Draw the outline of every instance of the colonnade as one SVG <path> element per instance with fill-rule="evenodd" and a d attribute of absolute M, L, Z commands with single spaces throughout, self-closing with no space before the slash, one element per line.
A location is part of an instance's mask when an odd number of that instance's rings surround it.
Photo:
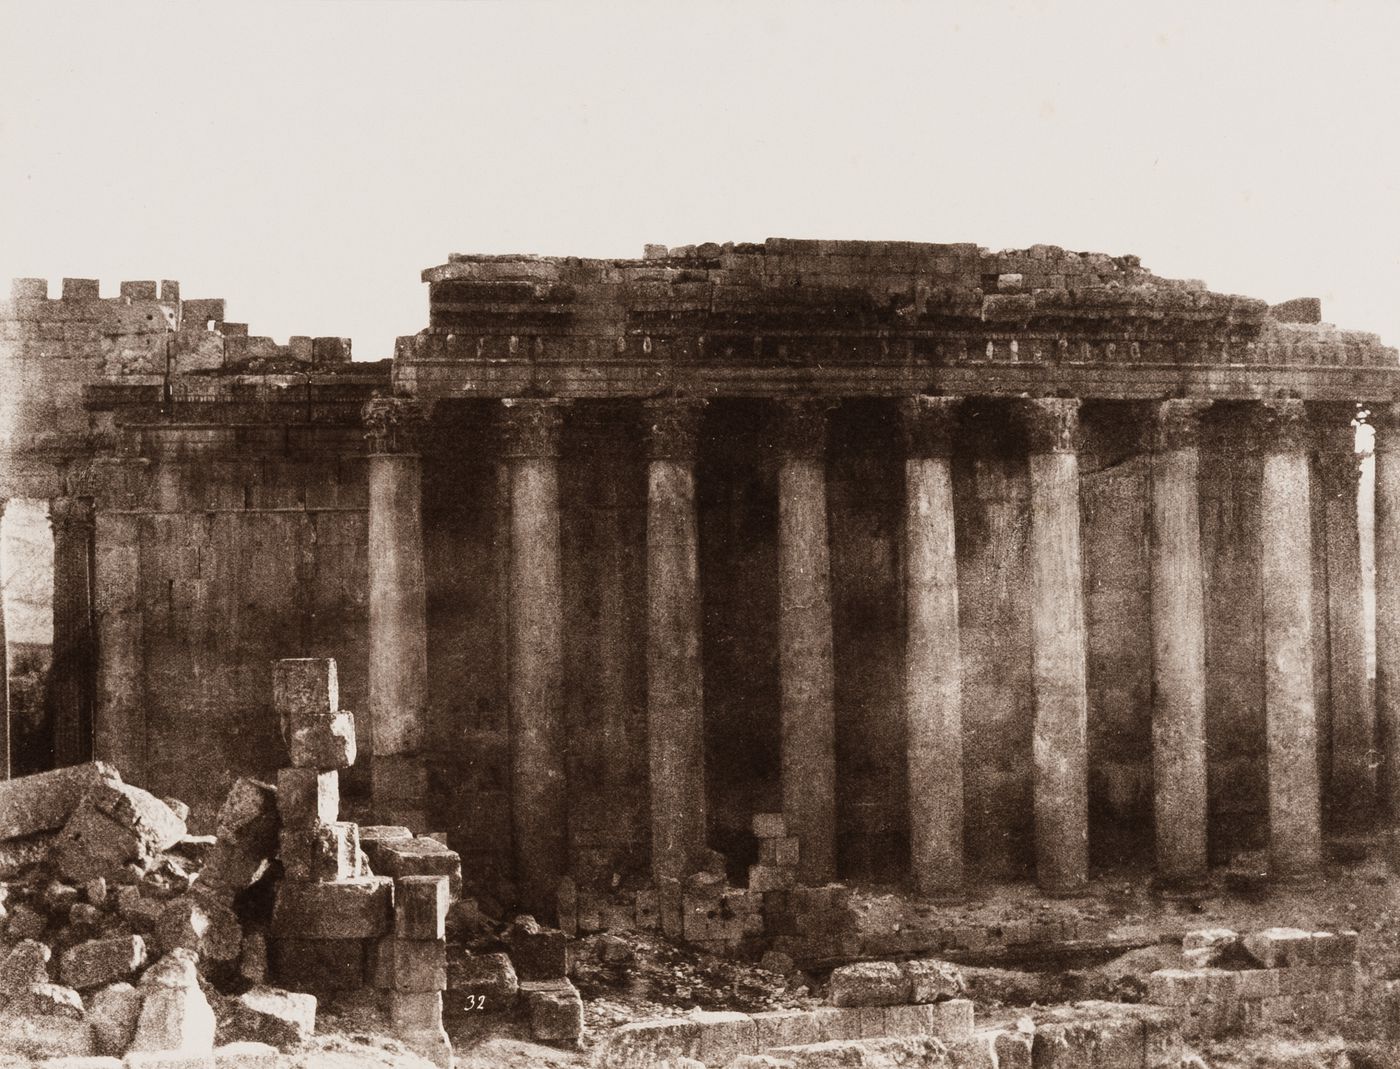
<path fill-rule="evenodd" d="M 1015 402 L 1027 445 L 1030 494 L 1028 562 L 1034 716 L 1032 763 L 1037 880 L 1049 894 L 1075 894 L 1088 880 L 1088 756 L 1085 599 L 1080 538 L 1079 400 L 1042 397 Z M 1312 453 L 1344 475 L 1349 461 L 1354 525 L 1355 458 L 1349 445 L 1350 410 L 1328 409 L 1330 437 L 1317 437 L 1318 415 L 1297 399 L 1253 403 L 1253 432 L 1262 456 L 1260 543 L 1270 860 L 1277 875 L 1306 875 L 1320 864 L 1322 820 L 1313 648 Z M 905 651 L 903 672 L 913 883 L 922 894 L 957 895 L 963 887 L 963 715 L 952 461 L 960 398 L 919 396 L 900 403 L 905 450 Z M 508 661 L 511 728 L 512 822 L 521 899 L 527 907 L 546 909 L 568 864 L 558 460 L 562 401 L 523 398 L 504 402 L 510 526 Z M 1199 498 L 1200 420 L 1209 402 L 1176 399 L 1153 403 L 1150 411 L 1152 748 L 1157 865 L 1164 882 L 1200 881 L 1207 868 L 1206 639 Z M 647 712 L 653 869 L 659 878 L 692 872 L 706 844 L 701 636 L 695 473 L 700 400 L 670 398 L 647 401 Z M 778 453 L 778 632 L 783 808 L 791 834 L 800 839 L 800 880 L 816 884 L 836 877 L 836 774 L 833 639 L 825 455 L 828 400 L 775 400 L 774 440 Z M 371 718 L 374 759 L 412 752 L 419 743 L 427 672 L 418 453 L 405 435 L 380 431 L 370 459 Z M 1400 404 L 1377 409 L 1377 709 L 1384 768 L 1400 768 Z M 1333 768 L 1362 806 L 1375 788 L 1374 761 L 1367 761 L 1375 726 L 1351 676 L 1332 681 L 1341 746 Z M 1360 611 L 1359 590 L 1332 594 L 1327 609 L 1340 626 Z M 1400 812 L 1400 777 L 1388 774 L 1381 786 L 1391 814 Z M 1358 629 L 1338 646 L 1342 660 L 1362 656 Z M 1341 539 L 1337 567 L 1352 567 Z"/>

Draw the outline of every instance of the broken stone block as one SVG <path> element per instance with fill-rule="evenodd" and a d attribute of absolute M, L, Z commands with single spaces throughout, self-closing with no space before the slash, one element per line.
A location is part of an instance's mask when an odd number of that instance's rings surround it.
<path fill-rule="evenodd" d="M 185 824 L 159 799 L 142 789 L 125 784 L 103 781 L 92 787 L 77 805 L 56 842 L 54 851 L 59 871 L 66 879 L 85 881 L 97 876 L 107 876 L 129 864 L 147 872 L 161 852 L 174 845 L 186 832 Z"/>
<path fill-rule="evenodd" d="M 278 938 L 269 942 L 271 974 L 280 983 L 300 991 L 343 991 L 360 989 L 365 983 L 366 950 L 364 939 L 318 939 Z"/>
<path fill-rule="evenodd" d="M 442 1069 L 453 1069 L 453 1048 L 445 1030 L 440 1026 L 434 1029 L 426 1029 L 402 1033 L 399 1037 L 404 1044 L 417 1055 Z"/>
<path fill-rule="evenodd" d="M 155 932 L 157 944 L 165 953 L 180 947 L 187 948 L 202 958 L 214 961 L 232 961 L 238 958 L 242 941 L 242 930 L 237 918 L 229 907 L 214 899 L 185 896 L 168 901 L 156 919 Z"/>
<path fill-rule="evenodd" d="M 449 903 L 449 879 L 444 876 L 405 876 L 396 880 L 395 899 L 395 934 L 401 938 L 438 940 L 446 937 L 446 919 Z"/>
<path fill-rule="evenodd" d="M 119 982 L 102 988 L 94 993 L 89 1000 L 88 1020 L 93 1024 L 98 1052 L 105 1055 L 120 1055 L 129 1047 L 134 1036 L 145 995 L 129 983 Z"/>
<path fill-rule="evenodd" d="M 328 716 L 292 720 L 288 740 L 291 762 L 294 767 L 321 770 L 337 770 L 352 767 L 356 758 L 356 736 L 354 715 L 347 711 L 340 711 Z"/>
<path fill-rule="evenodd" d="M 519 989 L 518 977 L 509 957 L 503 952 L 467 954 L 460 962 L 454 964 L 450 985 L 451 990 L 474 1001 L 476 1006 L 488 1012 L 497 1012 L 509 1009 L 516 1001 Z"/>
<path fill-rule="evenodd" d="M 98 987 L 126 979 L 141 969 L 147 960 L 145 943 L 140 934 L 110 938 L 89 940 L 75 945 L 64 951 L 60 960 L 60 975 L 65 984 L 80 991 Z"/>
<path fill-rule="evenodd" d="M 385 990 L 390 989 L 413 992 L 439 991 L 447 989 L 446 956 L 446 940 L 412 940 L 388 937 L 374 942 L 369 951 L 367 971 L 370 986 Z"/>
<path fill-rule="evenodd" d="M 201 885 L 217 889 L 229 897 L 256 882 L 277 852 L 280 821 L 277 805 L 277 792 L 273 786 L 242 776 L 230 788 L 217 816 L 217 839 L 210 852 L 201 875 Z"/>
<path fill-rule="evenodd" d="M 329 715 L 339 711 L 338 673 L 334 659 L 318 658 L 281 659 L 273 663 L 273 705 L 279 716 L 283 738 L 290 744 L 292 724 L 303 719 Z"/>
<path fill-rule="evenodd" d="M 73 989 L 53 984 L 33 984 L 28 990 L 11 1000 L 0 1013 L 0 1050 L 33 1058 L 50 1057 L 90 1057 L 97 1051 L 93 1027 L 86 1017 L 80 996 Z"/>
<path fill-rule="evenodd" d="M 581 998 L 573 984 L 566 979 L 526 982 L 521 984 L 520 995 L 530 1026 L 532 1036 L 538 1041 L 575 1049 L 581 1044 L 583 1033 L 583 1010 Z"/>
<path fill-rule="evenodd" d="M 187 986 L 176 987 L 157 985 L 147 988 L 130 1051 L 176 1051 L 187 1054 L 206 1055 L 212 1052 L 216 1028 L 215 1015 L 199 985 L 195 983 Z"/>
<path fill-rule="evenodd" d="M 570 960 L 568 942 L 562 931 L 542 927 L 528 914 L 516 918 L 504 936 L 514 968 L 521 981 L 534 982 L 561 979 L 568 975 Z"/>
<path fill-rule="evenodd" d="M 373 842 L 393 841 L 410 839 L 414 837 L 412 831 L 407 827 L 396 825 L 361 825 L 360 830 L 360 840 L 363 845 Z"/>
<path fill-rule="evenodd" d="M 789 889 L 796 885 L 796 873 L 792 867 L 757 864 L 748 867 L 748 889 L 757 893 Z"/>
<path fill-rule="evenodd" d="M 757 813 L 752 818 L 752 829 L 755 836 L 760 839 L 778 838 L 787 836 L 786 820 L 782 813 Z"/>
<path fill-rule="evenodd" d="M 748 1014 L 728 1011 L 693 1011 L 688 1017 L 699 1027 L 699 1039 L 696 1052 L 696 1059 L 704 1064 L 727 1065 L 737 1058 L 756 1052 L 757 1030 L 754 1021 Z"/>
<path fill-rule="evenodd" d="M 7 879 L 23 872 L 42 862 L 46 861 L 57 837 L 56 833 L 46 832 L 24 838 L 0 841 L 0 879 Z"/>
<path fill-rule="evenodd" d="M 164 797 L 160 800 L 163 801 L 177 817 L 181 821 L 187 823 L 191 812 L 189 805 L 178 799 L 171 797 Z"/>
<path fill-rule="evenodd" d="M 1274 968 L 1313 964 L 1315 960 L 1313 933 L 1299 929 L 1276 927 L 1252 933 L 1245 936 L 1242 942 L 1245 950 L 1264 968 Z"/>
<path fill-rule="evenodd" d="M 760 840 L 759 859 L 760 864 L 770 866 L 796 866 L 799 861 L 799 840 L 795 837 L 781 837 Z"/>
<path fill-rule="evenodd" d="M 328 882 L 355 878 L 358 874 L 358 858 L 360 851 L 357 825 L 349 822 L 337 822 L 330 824 L 322 824 L 312 828 L 288 828 L 281 832 L 279 856 L 288 879 L 315 882 Z"/>
<path fill-rule="evenodd" d="M 315 995 L 256 985 L 227 1004 L 228 1024 L 241 1036 L 279 1047 L 286 1047 L 305 1040 L 315 1032 L 317 1001 Z"/>
<path fill-rule="evenodd" d="M 910 1001 L 918 1004 L 939 1002 L 959 997 L 965 993 L 966 986 L 960 971 L 950 963 L 932 959 L 905 961 L 900 968 L 910 983 Z"/>
<path fill-rule="evenodd" d="M 51 957 L 51 949 L 45 944 L 32 939 L 23 939 L 8 951 L 0 965 L 0 999 L 8 999 L 27 992 L 33 984 L 50 982 L 47 964 Z"/>
<path fill-rule="evenodd" d="M 441 875 L 449 878 L 451 894 L 455 897 L 461 890 L 461 860 L 458 854 L 434 839 L 425 836 L 409 839 L 360 840 L 375 874 L 392 877 Z"/>
<path fill-rule="evenodd" d="M 133 886 L 119 886 L 115 893 L 117 914 L 138 932 L 145 933 L 153 932 L 164 905 L 164 901 L 143 896 L 139 887 Z"/>
<path fill-rule="evenodd" d="M 88 903 L 100 909 L 104 908 L 108 905 L 109 894 L 107 881 L 101 877 L 96 877 L 84 883 L 84 895 Z"/>
<path fill-rule="evenodd" d="M 325 772 L 302 768 L 285 768 L 277 772 L 277 804 L 283 831 L 295 829 L 312 829 L 320 825 L 337 823 L 339 804 L 338 773 L 331 771 Z"/>
<path fill-rule="evenodd" d="M 385 935 L 392 925 L 393 879 L 378 876 L 329 883 L 306 883 L 284 882 L 278 888 L 272 923 L 273 935 L 299 939 L 362 939 Z"/>
<path fill-rule="evenodd" d="M 105 782 L 120 782 L 120 777 L 115 768 L 103 762 L 93 762 L 0 782 L 0 840 L 9 840 L 62 828 L 85 795 L 95 785 Z"/>
<path fill-rule="evenodd" d="M 443 997 L 441 992 L 412 992 L 389 990 L 387 1003 L 390 1022 L 396 1031 L 420 1031 L 441 1028 L 443 1023 Z"/>
<path fill-rule="evenodd" d="M 26 904 L 21 903 L 9 911 L 7 926 L 7 932 L 13 938 L 24 940 L 37 939 L 47 928 L 47 918 L 41 913 Z"/>
<path fill-rule="evenodd" d="M 894 962 L 870 961 L 840 966 L 832 971 L 829 983 L 829 1001 L 833 1006 L 846 1007 L 884 1006 L 902 1004 L 911 1002 L 912 979 Z"/>

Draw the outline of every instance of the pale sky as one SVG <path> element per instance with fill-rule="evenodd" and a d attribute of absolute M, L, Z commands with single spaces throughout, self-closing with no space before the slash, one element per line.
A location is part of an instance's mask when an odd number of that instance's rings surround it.
<path fill-rule="evenodd" d="M 639 257 L 645 242 L 759 241 L 768 236 L 971 241 L 996 249 L 1046 242 L 1078 250 L 1138 253 L 1153 271 L 1267 299 L 1320 295 L 1325 319 L 1400 342 L 1400 210 L 1397 206 L 1400 4 L 1390 2 L 893 4 L 352 2 L 287 4 L 0 3 L 0 276 L 99 277 L 108 296 L 122 279 L 178 278 L 186 297 L 226 297 L 229 318 L 282 341 L 292 334 L 350 334 L 359 360 L 390 355 L 393 338 L 426 325 L 426 289 L 417 274 L 455 250 Z"/>

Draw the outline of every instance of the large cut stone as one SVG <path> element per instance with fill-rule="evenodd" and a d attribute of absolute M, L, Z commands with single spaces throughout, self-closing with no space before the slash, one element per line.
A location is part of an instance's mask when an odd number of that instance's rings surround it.
<path fill-rule="evenodd" d="M 277 804 L 283 830 L 308 829 L 337 822 L 339 806 L 339 785 L 337 772 L 300 768 L 283 768 L 277 773 Z"/>
<path fill-rule="evenodd" d="M 278 888 L 272 923 L 274 935 L 298 939 L 355 939 L 372 938 L 386 934 L 392 926 L 393 881 L 386 877 L 370 877 L 322 884 L 285 882 Z"/>
<path fill-rule="evenodd" d="M 250 989 L 228 1003 L 229 1024 L 241 1036 L 280 1047 L 289 1046 L 307 1039 L 315 1030 L 317 999 L 312 994 L 288 991 L 260 985 Z"/>
<path fill-rule="evenodd" d="M 912 980 L 903 972 L 898 964 L 891 962 L 860 962 L 835 968 L 831 973 L 829 1001 L 836 1006 L 886 1006 L 911 1002 Z"/>
<path fill-rule="evenodd" d="M 539 1041 L 573 1048 L 580 1044 L 583 1033 L 583 1008 L 579 991 L 566 979 L 539 982 L 528 982 L 521 985 L 520 994 L 530 1025 L 532 1036 Z"/>
<path fill-rule="evenodd" d="M 115 768 L 102 762 L 92 762 L 0 782 L 0 841 L 62 828 L 83 797 L 92 787 L 101 782 L 120 782 L 120 777 Z"/>
<path fill-rule="evenodd" d="M 229 896 L 251 885 L 260 876 L 277 852 L 280 821 L 275 787 L 243 776 L 232 785 L 220 809 L 217 820 L 217 839 L 208 856 L 201 877 L 201 884 L 216 889 Z"/>
<path fill-rule="evenodd" d="M 237 918 L 230 908 L 214 898 L 183 896 L 171 900 L 162 908 L 156 922 L 155 932 L 156 940 L 162 951 L 167 952 L 180 947 L 188 948 L 202 958 L 214 961 L 231 961 L 237 958 L 241 949 L 242 930 Z"/>
<path fill-rule="evenodd" d="M 280 857 L 287 879 L 312 882 L 329 882 L 354 878 L 360 874 L 358 863 L 360 852 L 357 824 L 347 822 L 337 822 L 308 828 L 289 828 L 280 833 Z"/>
<path fill-rule="evenodd" d="M 542 927 L 530 916 L 522 915 L 514 921 L 505 936 L 511 960 L 521 981 L 545 981 L 565 978 L 568 974 L 570 963 L 568 942 L 562 931 Z"/>
<path fill-rule="evenodd" d="M 499 1012 L 511 1008 L 516 1001 L 519 989 L 518 977 L 509 957 L 504 953 L 492 952 L 480 954 L 469 954 L 453 963 L 450 986 L 453 991 L 474 1001 L 475 1008 L 491 1012 Z"/>
<path fill-rule="evenodd" d="M 448 877 L 451 894 L 455 897 L 461 890 L 461 855 L 434 839 L 423 835 L 409 839 L 366 839 L 362 833 L 361 842 L 375 874 L 395 877 L 441 875 Z"/>
<path fill-rule="evenodd" d="M 60 974 L 65 984 L 80 991 L 105 985 L 128 978 L 141 969 L 146 960 L 145 942 L 139 934 L 84 941 L 66 949 L 60 960 Z"/>
<path fill-rule="evenodd" d="M 446 917 L 449 904 L 449 878 L 444 876 L 407 876 L 396 880 L 395 903 L 395 932 L 400 938 L 437 940 L 445 937 Z"/>
<path fill-rule="evenodd" d="M 333 714 L 339 710 L 338 676 L 335 660 L 322 658 L 278 659 L 273 666 L 273 704 L 278 713 L 284 740 L 290 745 L 292 727 L 305 719 Z"/>
<path fill-rule="evenodd" d="M 0 1050 L 33 1058 L 88 1057 L 97 1053 L 93 1026 L 86 1018 L 81 999 L 75 990 L 55 984 L 34 984 L 26 992 L 13 999 L 0 1014 Z"/>
<path fill-rule="evenodd" d="M 185 823 L 162 801 L 144 790 L 117 782 L 103 781 L 90 788 L 77 805 L 56 842 L 55 852 L 60 873 L 68 879 L 82 881 L 120 871 L 129 863 L 148 870 L 158 854 L 176 844 L 186 833 Z"/>
<path fill-rule="evenodd" d="M 88 1017 L 94 1028 L 97 1047 L 100 1054 L 120 1056 L 129 1047 L 134 1036 L 145 995 L 127 982 L 119 982 L 98 990 L 90 997 Z"/>
<path fill-rule="evenodd" d="M 152 986 L 147 990 L 131 1047 L 132 1051 L 178 1051 L 191 1054 L 209 1054 L 212 1050 L 216 1028 L 215 1014 L 197 983 L 190 986 L 178 987 Z"/>
<path fill-rule="evenodd" d="M 279 982 L 300 991 L 332 991 L 357 990 L 365 984 L 365 939 L 318 939 L 278 938 L 270 944 L 271 972 Z"/>
<path fill-rule="evenodd" d="M 51 957 L 51 949 L 45 944 L 33 939 L 23 939 L 12 947 L 0 963 L 0 999 L 8 999 L 24 993 L 35 983 L 49 983 L 48 963 Z"/>
<path fill-rule="evenodd" d="M 292 766 L 320 770 L 335 770 L 349 768 L 356 760 L 356 736 L 354 715 L 347 711 L 341 711 L 331 715 L 292 721 L 288 743 Z"/>
<path fill-rule="evenodd" d="M 372 986 L 377 988 L 411 992 L 441 991 L 447 988 L 446 940 L 416 940 L 387 937 L 374 943 L 371 949 L 368 975 Z"/>
<path fill-rule="evenodd" d="M 909 1002 L 918 1003 L 931 1003 L 959 997 L 965 993 L 966 986 L 960 971 L 950 963 L 934 959 L 906 961 L 901 967 L 911 986 Z"/>

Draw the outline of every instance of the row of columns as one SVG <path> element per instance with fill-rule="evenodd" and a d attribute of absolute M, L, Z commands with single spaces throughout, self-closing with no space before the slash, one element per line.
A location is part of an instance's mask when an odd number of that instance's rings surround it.
<path fill-rule="evenodd" d="M 562 401 L 531 399 L 505 401 L 510 533 L 508 644 L 513 826 L 519 888 L 524 905 L 547 913 L 568 863 L 558 456 Z M 1077 399 L 1043 398 L 1021 401 L 1030 476 L 1029 562 L 1034 696 L 1033 785 L 1037 880 L 1048 894 L 1076 894 L 1088 880 L 1086 627 L 1080 535 Z M 904 674 L 912 870 L 919 892 L 955 896 L 963 885 L 962 696 L 951 458 L 959 399 L 915 396 L 901 405 L 905 444 L 906 638 Z M 700 400 L 671 398 L 648 401 L 647 670 L 653 866 L 657 877 L 682 877 L 699 865 L 706 838 L 700 597 L 694 469 Z M 1199 510 L 1199 422 L 1205 403 L 1170 399 L 1153 410 L 1151 445 L 1151 631 L 1156 842 L 1160 875 L 1165 881 L 1191 883 L 1206 872 L 1205 631 Z M 800 879 L 817 884 L 836 877 L 834 671 L 824 449 L 827 401 L 780 402 L 776 433 L 779 457 L 779 642 L 783 808 L 791 832 L 800 838 Z M 1303 401 L 1261 402 L 1263 465 L 1260 538 L 1271 864 L 1278 875 L 1310 873 L 1321 860 L 1321 833 L 1313 659 L 1310 442 Z M 370 410 L 371 760 L 414 754 L 420 747 L 427 668 L 418 457 L 408 429 L 423 419 L 413 402 L 385 400 Z M 1391 443 L 1377 450 L 1378 671 L 1382 682 L 1381 716 L 1390 753 L 1400 754 L 1400 454 Z M 1345 731 L 1367 731 L 1362 702 L 1344 709 Z M 1400 804 L 1400 784 L 1391 777 L 1392 804 Z M 1339 616 L 1360 607 L 1339 602 Z"/>

